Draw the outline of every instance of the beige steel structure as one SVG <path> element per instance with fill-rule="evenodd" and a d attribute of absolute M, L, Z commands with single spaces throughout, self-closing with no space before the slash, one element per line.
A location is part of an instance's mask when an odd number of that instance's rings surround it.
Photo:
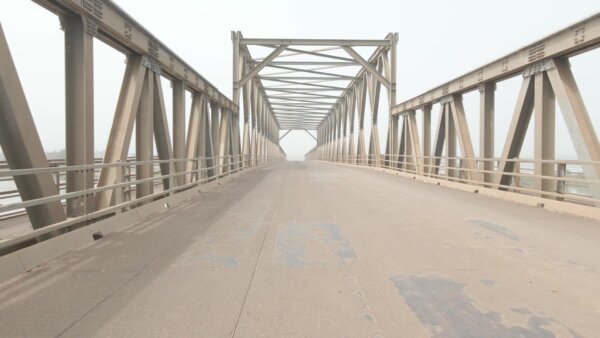
<path fill-rule="evenodd" d="M 242 154 L 247 155 L 255 154 L 255 150 L 249 146 L 254 141 L 257 128 L 254 124 L 267 116 L 267 126 L 272 125 L 278 130 L 304 130 L 314 137 L 308 130 L 317 130 L 317 142 L 322 143 L 325 135 L 321 129 L 328 128 L 342 140 L 351 137 L 355 126 L 351 121 L 348 128 L 342 126 L 349 119 L 353 121 L 355 100 L 359 101 L 359 133 L 362 137 L 358 147 L 360 155 L 365 153 L 364 126 L 364 103 L 367 98 L 367 88 L 370 100 L 374 103 L 371 108 L 372 135 L 369 144 L 372 153 L 380 153 L 377 123 L 379 97 L 382 84 L 386 88 L 390 107 L 395 105 L 396 91 L 396 48 L 398 37 L 397 33 L 391 33 L 381 40 L 289 39 L 244 38 L 241 32 L 232 32 L 234 47 L 234 102 L 238 103 L 243 89 L 244 128 Z M 265 58 L 253 59 L 249 49 L 250 45 L 273 49 Z M 367 60 L 357 51 L 355 47 L 371 47 L 376 49 Z M 354 152 L 354 148 L 342 147 L 343 142 L 339 142 L 339 152 L 345 154 Z M 345 70 L 352 66 L 359 67 L 358 73 L 350 75 Z M 330 53 L 337 50 L 344 51 L 344 56 Z M 394 126 L 389 132 L 392 140 L 395 132 Z M 388 142 L 388 147 L 394 146 L 394 142 Z M 293 58 L 293 61 L 285 61 L 285 58 Z M 272 69 L 265 74 L 265 69 Z"/>
<path fill-rule="evenodd" d="M 384 163 L 379 162 L 380 152 L 373 146 L 365 153 L 360 136 L 356 152 L 353 138 L 344 136 L 354 132 L 352 122 L 356 104 L 360 115 L 364 103 L 359 96 L 349 103 L 348 114 L 329 114 L 326 121 L 319 126 L 319 145 L 306 156 L 310 158 L 361 165 L 367 164 L 402 171 L 422 177 L 430 177 L 496 189 L 513 191 L 552 199 L 569 200 L 588 205 L 597 205 L 600 198 L 600 145 L 591 120 L 570 67 L 569 58 L 597 48 L 600 43 L 600 15 L 596 14 L 518 50 L 391 108 L 389 145 Z M 495 91 L 497 82 L 520 75 L 523 79 L 502 153 L 500 158 L 494 158 L 495 110 Z M 576 160 L 559 160 L 555 158 L 555 105 L 557 101 L 576 152 Z M 480 94 L 479 154 L 475 154 L 463 103 L 463 95 L 477 90 Z M 534 128 L 534 157 L 530 159 L 519 158 L 529 124 L 532 117 Z M 574 195 L 565 192 L 565 184 L 582 184 L 588 188 L 590 194 Z M 568 166 L 581 168 L 583 175 L 579 177 L 564 177 Z M 432 131 L 431 111 L 434 104 L 440 105 L 439 118 Z M 520 168 L 527 165 L 533 166 L 533 173 L 522 173 Z M 533 181 L 531 186 L 520 186 L 522 180 Z M 421 131 L 417 127 L 417 119 L 421 119 Z"/>
<path fill-rule="evenodd" d="M 16 185 L 0 191 L 0 335 L 162 335 L 199 336 L 324 336 L 374 336 L 445 336 L 577 336 L 599 332 L 600 277 L 597 222 L 600 218 L 600 145 L 568 59 L 600 47 L 600 13 L 590 17 L 398 105 L 396 99 L 397 32 L 376 40 L 245 38 L 240 31 L 232 32 L 233 94 L 231 100 L 111 0 L 33 0 L 59 17 L 65 38 L 66 159 L 48 161 L 3 31 L 0 26 L 0 145 L 7 160 L 0 164 L 0 182 Z M 126 56 L 127 63 L 107 145 L 94 145 L 94 42 L 99 39 Z M 494 157 L 496 83 L 513 77 L 523 77 L 501 157 Z M 294 131 L 307 132 L 317 143 L 303 162 L 287 162 L 279 141 Z M 556 156 L 555 106 L 558 102 L 578 159 L 562 160 Z M 479 90 L 479 154 L 474 151 L 463 96 Z M 389 124 L 385 149 L 378 142 L 381 95 L 387 96 Z M 533 119 L 534 155 L 530 160 L 520 157 L 528 127 Z M 172 82 L 173 108 L 166 109 L 161 81 Z M 432 130 L 432 108 L 439 106 L 439 120 Z M 94 158 L 94 149 L 106 147 L 104 158 Z M 186 107 L 186 92 L 192 94 L 191 107 Z M 134 140 L 135 156 L 128 154 Z M 166 122 L 172 110 L 172 127 Z"/>
<path fill-rule="evenodd" d="M 0 139 L 10 172 L 2 172 L 2 177 L 8 178 L 13 175 L 22 203 L 2 207 L 3 213 L 25 207 L 33 229 L 40 229 L 49 225 L 83 222 L 114 212 L 114 207 L 123 202 L 122 196 L 114 195 L 119 184 L 124 184 L 123 170 L 133 166 L 135 181 L 135 197 L 129 196 L 134 205 L 188 188 L 201 179 L 215 177 L 283 157 L 283 151 L 278 147 L 276 131 L 267 120 L 258 120 L 257 146 L 253 155 L 242 156 L 238 123 L 238 105 L 220 92 L 206 79 L 115 4 L 111 1 L 50 1 L 35 1 L 58 16 L 65 36 L 66 136 L 66 157 L 63 168 L 48 168 L 48 163 L 4 36 L 0 28 L 0 54 L 3 60 L 0 66 Z M 94 160 L 94 72 L 93 51 L 95 39 L 99 39 L 126 55 L 127 64 L 105 154 L 101 164 Z M 171 138 L 161 86 L 162 77 L 172 82 L 173 93 L 173 134 Z M 135 163 L 127 157 L 135 124 Z M 187 90 L 193 97 L 191 107 L 185 107 L 185 94 Z M 65 193 L 59 193 L 61 172 L 64 173 Z M 189 121 L 185 121 L 185 110 L 189 109 Z M 153 157 L 155 143 L 158 158 Z M 153 190 L 160 182 L 159 193 Z"/>
<path fill-rule="evenodd" d="M 47 161 L 5 39 L 0 29 L 0 51 L 3 61 L 0 70 L 0 141 L 7 160 L 0 179 L 14 182 L 17 190 L 2 192 L 3 199 L 19 197 L 22 201 L 0 205 L 0 216 L 7 220 L 21 215 L 25 209 L 34 232 L 23 239 L 40 241 L 120 211 L 156 200 L 286 156 L 278 143 L 293 130 L 305 130 L 317 143 L 307 158 L 390 169 L 417 176 L 592 206 L 597 206 L 600 196 L 600 146 L 569 65 L 569 57 L 593 50 L 600 42 L 600 15 L 596 14 L 405 102 L 396 105 L 396 59 L 397 33 L 390 33 L 382 40 L 245 38 L 240 31 L 232 32 L 233 54 L 233 97 L 231 101 L 112 1 L 35 1 L 58 16 L 65 36 L 66 137 L 66 160 L 57 162 Z M 99 39 L 126 55 L 127 65 L 104 159 L 94 159 L 93 48 L 95 39 Z M 501 157 L 494 159 L 494 92 L 498 81 L 522 75 L 523 81 Z M 578 160 L 555 159 L 555 101 L 560 105 Z M 474 90 L 480 90 L 479 154 L 475 154 L 461 97 Z M 381 150 L 378 123 L 380 95 L 383 86 L 390 109 L 386 148 Z M 161 83 L 165 78 L 173 83 L 172 136 L 167 121 Z M 534 158 L 519 158 L 530 119 L 534 118 Z M 439 105 L 439 120 L 432 131 L 432 106 Z M 135 125 L 135 158 L 127 157 Z M 370 138 L 365 140 L 365 118 L 370 117 Z M 267 51 L 265 57 L 252 57 L 252 48 Z M 191 107 L 185 107 L 185 92 L 192 93 Z M 21 245 L 17 239 L 0 245 L 4 248 Z M 574 193 L 568 187 L 581 187 L 586 193 Z M 581 168 L 581 174 L 573 175 L 571 168 Z M 417 118 L 421 118 L 421 130 L 417 130 Z M 531 174 L 521 168 L 532 166 Z M 185 121 L 186 108 L 189 112 L 189 121 Z M 362 56 L 370 48 L 370 57 Z M 154 158 L 154 143 L 158 157 Z"/>

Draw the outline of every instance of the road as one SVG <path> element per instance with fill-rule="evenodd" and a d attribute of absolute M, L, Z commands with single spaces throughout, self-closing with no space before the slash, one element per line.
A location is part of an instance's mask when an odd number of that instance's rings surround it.
<path fill-rule="evenodd" d="M 600 224 L 593 221 L 368 170 L 315 162 L 285 162 L 253 171 L 193 200 L 162 212 L 40 266 L 25 275 L 0 284 L 0 336 L 129 337 L 138 336 L 211 337 L 595 337 L 600 331 Z"/>

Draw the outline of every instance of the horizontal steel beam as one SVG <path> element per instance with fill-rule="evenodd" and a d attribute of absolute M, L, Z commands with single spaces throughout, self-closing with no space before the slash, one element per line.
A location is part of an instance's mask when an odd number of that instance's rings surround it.
<path fill-rule="evenodd" d="M 330 100 L 332 99 L 324 98 L 300 96 L 282 96 L 276 95 L 278 96 L 274 96 L 270 95 L 268 99 L 276 100 L 280 100 L 279 103 L 297 103 L 301 102 L 308 103 L 329 104 L 333 104 L 333 102 L 327 101 L 321 101 L 324 100 Z M 274 102 L 278 102 L 276 101 L 271 101 Z"/>
<path fill-rule="evenodd" d="M 328 76 L 295 76 L 297 77 L 291 76 L 259 76 L 263 80 L 312 80 L 327 81 L 348 80 L 352 80 L 356 77 L 349 76 L 333 75 Z"/>
<path fill-rule="evenodd" d="M 273 39 L 251 38 L 243 38 L 238 42 L 242 45 L 294 45 L 317 46 L 390 46 L 391 44 L 390 40 L 346 40 L 324 39 Z"/>
<path fill-rule="evenodd" d="M 322 109 L 306 107 L 306 108 L 299 107 L 293 108 L 295 107 L 272 107 L 273 111 L 283 111 L 302 112 L 319 112 L 326 113 L 331 109 Z"/>
<path fill-rule="evenodd" d="M 321 120 L 326 116 L 324 115 L 316 115 L 312 114 L 308 115 L 302 114 L 275 114 L 276 118 L 281 121 L 286 120 L 297 120 L 295 121 L 304 120 Z"/>
<path fill-rule="evenodd" d="M 321 121 L 321 119 L 279 119 L 279 122 L 282 123 L 317 123 Z"/>
<path fill-rule="evenodd" d="M 317 130 L 318 127 L 316 126 L 289 126 L 289 127 L 285 129 L 298 130 Z"/>
<path fill-rule="evenodd" d="M 488 82 L 494 82 L 523 73 L 526 68 L 534 65 L 545 59 L 574 55 L 598 46 L 600 42 L 600 12 L 588 18 L 578 22 L 509 54 L 430 90 L 424 93 L 392 107 L 392 114 L 396 115 L 411 110 L 418 109 L 424 105 L 436 103 L 442 98 L 459 93 L 464 93 L 476 89 L 481 85 Z"/>
<path fill-rule="evenodd" d="M 286 126 L 285 129 L 296 130 L 317 130 L 318 126 L 319 125 L 289 125 L 291 126 Z"/>
<path fill-rule="evenodd" d="M 319 114 L 325 114 L 329 111 L 322 109 L 314 110 L 303 108 L 304 109 L 284 108 L 279 108 L 275 107 L 277 108 L 273 108 L 274 112 L 281 113 L 291 112 L 300 113 L 304 113 L 309 112 Z"/>
<path fill-rule="evenodd" d="M 318 125 L 321 121 L 303 121 L 305 122 L 299 121 L 282 121 L 281 124 L 281 129 L 289 129 L 285 127 L 288 126 L 314 126 Z"/>
<path fill-rule="evenodd" d="M 314 117 L 311 119 L 290 119 L 282 118 L 277 120 L 281 123 L 283 123 L 292 121 L 297 122 L 312 122 L 316 121 L 320 122 L 323 118 L 322 116 L 320 117 Z"/>
<path fill-rule="evenodd" d="M 360 64 L 354 61 L 350 62 L 336 61 L 276 61 L 269 63 L 268 67 L 275 66 L 297 65 L 314 66 L 333 66 L 338 67 L 355 66 L 359 66 Z"/>
<path fill-rule="evenodd" d="M 265 90 L 276 91 L 309 91 L 313 92 L 330 91 L 337 91 L 346 90 L 343 88 L 339 88 L 341 89 L 335 88 L 312 88 L 292 87 L 288 88 L 272 87 L 264 87 Z"/>
<path fill-rule="evenodd" d="M 276 79 L 272 79 L 268 81 L 272 81 L 277 82 L 288 84 L 295 85 L 307 86 L 309 87 L 324 88 L 338 90 L 343 90 L 346 88 L 333 86 L 302 82 L 295 81 Z M 281 88 L 285 88 L 287 87 L 283 87 Z M 269 87 L 272 88 L 274 87 Z"/>
<path fill-rule="evenodd" d="M 311 101 L 314 100 L 323 100 L 334 99 L 338 98 L 335 96 L 330 97 L 332 98 L 326 97 L 322 98 L 324 97 L 297 96 L 287 95 L 283 94 L 285 95 L 270 95 L 269 98 L 272 99 L 276 99 L 294 101 L 318 102 L 328 103 L 330 102 L 316 101 Z"/>
<path fill-rule="evenodd" d="M 318 123 L 292 123 L 288 124 L 284 124 L 282 127 L 282 129 L 306 129 L 315 130 L 318 125 Z"/>
<path fill-rule="evenodd" d="M 290 117 L 321 117 L 325 116 L 325 114 L 313 113 L 284 113 L 278 112 L 280 113 L 274 113 L 275 116 Z"/>
<path fill-rule="evenodd" d="M 274 114 L 289 114 L 300 115 L 311 114 L 326 115 L 328 111 L 315 111 L 305 110 L 281 109 L 275 108 L 274 110 Z"/>
<path fill-rule="evenodd" d="M 343 77 L 347 79 L 352 80 L 356 79 L 356 77 L 354 76 L 348 76 L 340 74 L 325 72 L 318 70 L 322 68 L 316 69 L 306 69 L 291 67 L 272 65 L 267 66 L 267 67 L 286 70 L 287 70 L 291 72 L 284 72 L 290 74 L 295 72 L 299 72 L 312 74 L 328 76 L 335 77 Z M 264 76 L 271 76 L 268 74 L 264 74 Z"/>
<path fill-rule="evenodd" d="M 315 126 L 320 122 L 302 122 L 294 123 L 296 122 L 292 122 L 290 123 L 284 123 L 284 127 L 281 128 L 284 129 L 291 129 L 288 127 L 292 126 L 297 127 L 302 127 L 307 128 L 311 126 Z"/>
<path fill-rule="evenodd" d="M 150 63 L 154 64 L 159 67 L 161 72 L 171 78 L 182 80 L 188 88 L 204 93 L 211 101 L 218 102 L 220 106 L 227 108 L 235 112 L 239 111 L 238 107 L 198 72 L 128 14 L 112 1 L 95 1 L 93 6 L 86 5 L 90 1 L 72 0 L 61 0 L 60 4 L 64 6 L 62 10 L 67 10 L 76 15 L 82 15 L 89 19 L 89 25 L 97 25 L 96 37 L 118 49 L 150 57 Z M 56 1 L 46 0 L 35 0 L 36 2 L 52 11 L 56 11 Z"/>
<path fill-rule="evenodd" d="M 342 48 L 335 46 L 326 46 L 326 47 L 315 49 L 310 50 L 309 52 L 317 53 L 334 50 L 338 50 Z M 279 56 L 280 58 L 294 56 L 305 54 L 306 51 L 298 52 L 294 52 L 290 50 L 290 48 L 287 49 L 291 51 L 289 52 L 283 53 Z M 262 45 L 262 47 L 273 48 L 275 48 L 275 46 L 266 45 Z M 261 58 L 257 58 L 253 60 L 259 61 L 262 61 L 265 57 Z"/>
<path fill-rule="evenodd" d="M 284 91 L 291 94 L 300 95 L 304 95 L 301 97 L 308 99 L 336 99 L 336 101 L 339 97 L 338 96 L 321 94 L 312 93 L 300 92 L 292 90 L 286 90 Z M 282 97 L 280 96 L 274 96 L 277 97 Z M 274 97 L 270 95 L 269 97 Z"/>
<path fill-rule="evenodd" d="M 320 112 L 324 113 L 329 112 L 330 109 L 317 108 L 305 107 L 307 108 L 297 107 L 272 107 L 273 112 L 274 111 L 285 111 L 302 112 L 306 112 L 310 111 L 311 112 Z"/>
<path fill-rule="evenodd" d="M 306 51 L 298 49 L 288 47 L 287 50 L 301 54 L 308 55 L 310 55 L 318 57 L 327 58 L 344 61 L 354 61 L 350 58 L 326 54 L 320 52 L 310 51 Z"/>
<path fill-rule="evenodd" d="M 313 118 L 302 119 L 286 118 L 279 118 L 278 116 L 278 121 L 280 124 L 283 123 L 288 123 L 292 122 L 297 123 L 310 123 L 314 122 L 319 123 L 322 121 L 323 117 Z"/>
<path fill-rule="evenodd" d="M 278 120 L 283 122 L 288 121 L 310 121 L 308 122 L 315 121 L 320 121 L 322 120 L 324 116 L 322 115 L 313 115 L 305 116 L 297 115 L 299 116 L 289 115 L 276 115 L 276 116 Z"/>
<path fill-rule="evenodd" d="M 279 101 L 275 101 L 271 99 L 271 104 L 272 106 L 277 104 L 279 105 L 287 103 L 289 103 L 296 106 L 297 105 L 321 106 L 326 107 L 332 107 L 332 103 L 326 102 L 322 102 L 303 100 L 293 100 L 285 101 L 287 100 Z"/>
<path fill-rule="evenodd" d="M 274 115 L 276 116 L 287 117 L 291 117 L 295 118 L 300 117 L 315 117 L 313 118 L 325 116 L 323 115 L 326 115 L 321 113 L 315 112 L 299 112 L 295 113 L 285 112 L 275 112 Z"/>
<path fill-rule="evenodd" d="M 355 60 L 349 58 L 338 56 L 326 54 L 324 54 L 318 51 L 308 51 L 287 47 L 289 48 L 286 48 L 287 51 L 294 52 L 292 53 L 279 55 L 282 57 L 294 55 L 310 55 L 319 57 L 345 61 L 353 61 Z M 260 62 L 266 58 L 258 58 L 252 61 L 256 62 Z M 262 45 L 262 47 L 275 48 L 275 46 L 269 45 Z M 336 50 L 339 47 L 335 47 Z"/>
<path fill-rule="evenodd" d="M 291 102 L 285 101 L 283 102 L 271 101 L 271 106 L 275 106 L 275 105 L 287 107 L 302 107 L 321 106 L 325 106 L 330 107 L 334 104 L 330 103 L 318 103 L 298 102 Z"/>
<path fill-rule="evenodd" d="M 321 123 L 320 119 L 319 121 L 314 120 L 316 121 L 282 121 L 281 124 L 282 128 L 280 129 L 289 129 L 284 127 L 286 126 L 303 126 L 301 125 L 308 126 L 312 126 Z"/>
<path fill-rule="evenodd" d="M 292 101 L 271 101 L 271 106 L 276 106 L 274 105 L 282 106 L 291 107 L 289 106 L 300 107 L 318 107 L 323 108 L 324 106 L 327 107 L 331 107 L 333 103 L 325 102 L 311 102 L 303 101 L 305 102 L 300 101 L 298 102 Z"/>

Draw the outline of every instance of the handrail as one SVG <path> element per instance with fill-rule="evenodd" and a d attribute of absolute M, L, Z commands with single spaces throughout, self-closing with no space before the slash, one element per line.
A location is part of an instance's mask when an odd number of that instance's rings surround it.
<path fill-rule="evenodd" d="M 92 195 L 103 191 L 114 190 L 116 197 L 107 209 L 87 211 L 82 215 L 70 218 L 64 221 L 31 231 L 17 237 L 0 242 L 0 256 L 32 239 L 47 240 L 39 236 L 54 234 L 58 231 L 62 231 L 75 224 L 79 224 L 129 208 L 134 208 L 146 202 L 166 197 L 235 173 L 259 167 L 276 161 L 278 157 L 247 155 L 229 155 L 221 157 L 201 157 L 190 159 L 184 159 L 120 162 L 116 163 L 81 166 L 66 166 L 47 168 L 0 170 L 1 177 L 16 177 L 44 172 L 63 173 L 90 169 L 94 170 L 107 167 L 128 168 L 133 172 L 137 165 L 151 164 L 155 167 L 162 163 L 189 162 L 201 163 L 205 161 L 214 164 L 197 166 L 193 170 L 156 175 L 156 171 L 151 178 L 125 180 L 126 176 L 132 178 L 136 175 L 127 175 L 121 169 L 121 175 L 114 184 L 106 186 L 68 193 L 61 191 L 56 195 L 46 197 L 0 205 L 0 214 L 33 206 L 45 204 L 54 201 L 64 201 L 75 198 Z M 163 189 L 139 198 L 132 196 L 131 192 L 140 184 L 148 184 L 159 185 L 163 183 Z M 187 177 L 186 181 L 181 184 L 176 184 L 176 178 L 181 176 Z M 169 181 L 169 185 L 165 185 L 165 180 Z M 128 198 L 124 195 L 128 191 Z"/>
<path fill-rule="evenodd" d="M 516 158 L 508 160 L 515 163 L 515 171 L 502 174 L 512 177 L 509 184 L 504 184 L 493 182 L 485 182 L 474 180 L 472 173 L 478 173 L 480 178 L 485 173 L 497 175 L 498 171 L 484 169 L 484 162 L 491 162 L 495 164 L 501 159 L 495 158 L 475 158 L 478 164 L 476 169 L 471 169 L 463 165 L 466 159 L 462 157 L 394 155 L 382 164 L 376 166 L 373 155 L 358 156 L 354 155 L 339 155 L 335 156 L 320 156 L 314 159 L 318 160 L 351 165 L 377 167 L 388 169 L 422 177 L 428 177 L 472 185 L 504 190 L 538 196 L 591 206 L 600 205 L 600 199 L 595 198 L 588 192 L 592 185 L 600 185 L 600 180 L 584 178 L 583 171 L 583 166 L 599 166 L 600 162 L 596 161 L 561 160 L 541 160 Z M 523 167 L 522 164 L 532 164 L 536 162 L 541 162 L 554 165 L 554 175 L 541 175 L 533 173 L 533 166 L 529 168 Z M 536 179 L 551 182 L 555 188 L 554 191 L 543 190 L 535 186 Z M 569 170 L 568 166 L 575 166 L 581 170 Z M 448 161 L 453 161 L 457 165 L 450 166 Z"/>

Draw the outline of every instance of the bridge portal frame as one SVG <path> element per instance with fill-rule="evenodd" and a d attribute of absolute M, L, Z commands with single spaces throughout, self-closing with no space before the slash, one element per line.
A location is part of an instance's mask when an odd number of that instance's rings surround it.
<path fill-rule="evenodd" d="M 234 51 L 233 100 L 238 103 L 243 90 L 244 125 L 242 154 L 254 154 L 255 149 L 252 145 L 263 139 L 265 127 L 259 124 L 264 115 L 267 120 L 267 140 L 278 141 L 280 130 L 317 130 L 317 148 L 321 155 L 346 156 L 356 152 L 366 160 L 368 158 L 364 138 L 364 117 L 367 88 L 371 105 L 371 137 L 369 141 L 369 154 L 379 154 L 380 150 L 377 121 L 380 89 L 382 85 L 386 88 L 390 107 L 396 104 L 396 47 L 398 39 L 397 33 L 391 33 L 381 40 L 296 39 L 280 39 L 246 38 L 239 32 L 232 32 Z M 259 46 L 273 49 L 265 58 L 253 59 L 248 46 Z M 354 111 L 356 106 L 363 108 L 359 110 L 359 146 L 354 146 Z M 389 126 L 387 148 L 394 147 L 398 123 L 391 122 Z M 354 76 L 338 73 L 334 69 L 347 66 L 360 66 L 358 73 Z M 354 47 L 375 47 L 375 51 L 367 61 Z M 283 56 L 310 56 L 311 60 L 280 61 Z M 283 71 L 261 76 L 261 71 L 268 67 Z M 333 50 L 343 50 L 348 56 L 343 56 L 326 53 Z M 346 86 L 334 85 L 330 82 L 349 81 Z M 278 85 L 265 86 L 264 80 Z M 378 155 L 375 160 L 378 164 L 380 159 Z M 355 106 L 355 100 L 362 102 Z"/>

